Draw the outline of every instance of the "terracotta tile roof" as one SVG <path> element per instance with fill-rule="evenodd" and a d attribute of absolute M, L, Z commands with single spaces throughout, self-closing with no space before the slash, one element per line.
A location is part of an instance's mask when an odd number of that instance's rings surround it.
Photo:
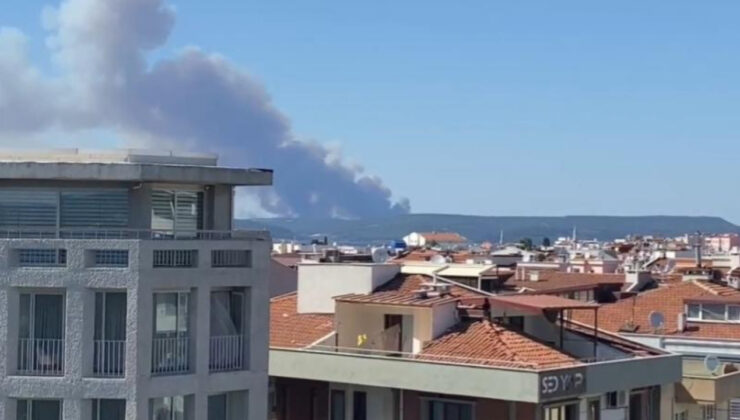
<path fill-rule="evenodd" d="M 663 285 L 657 288 L 617 302 L 603 305 L 598 312 L 598 327 L 608 331 L 617 332 L 631 322 L 636 329 L 633 333 L 679 336 L 712 339 L 740 339 L 740 324 L 714 322 L 697 322 L 687 321 L 685 332 L 677 331 L 678 314 L 684 312 L 685 301 L 695 299 L 710 299 L 717 301 L 736 298 L 740 292 L 732 288 L 704 281 L 689 281 Z M 665 326 L 662 330 L 654 332 L 649 323 L 649 314 L 654 311 L 661 312 L 665 318 Z M 593 314 L 588 311 L 575 311 L 572 319 L 593 326 Z"/>
<path fill-rule="evenodd" d="M 426 276 L 415 274 L 398 274 L 395 278 L 379 287 L 371 293 L 366 295 L 362 294 L 352 294 L 334 297 L 337 302 L 364 303 L 412 306 L 430 306 L 455 301 L 463 297 L 473 297 L 486 296 L 483 293 L 457 286 L 451 286 L 449 295 L 443 296 L 422 298 L 417 296 L 416 291 L 422 288 L 422 283 L 427 283 L 432 282 L 432 278 Z"/>
<path fill-rule="evenodd" d="M 540 293 L 555 293 L 568 291 L 587 290 L 602 286 L 613 286 L 620 289 L 626 280 L 624 274 L 602 274 L 580 273 L 568 273 L 548 270 L 540 272 L 538 281 L 532 281 L 528 279 L 515 280 L 514 278 L 510 278 L 504 285 L 512 287 L 529 289 L 529 292 Z"/>
<path fill-rule="evenodd" d="M 556 349 L 518 332 L 506 328 L 498 324 L 485 320 L 470 322 L 463 322 L 448 330 L 443 335 L 427 344 L 418 357 L 419 359 L 453 363 L 477 364 L 500 367 L 525 368 L 533 369 L 558 367 L 579 364 L 578 360 Z"/>
<path fill-rule="evenodd" d="M 271 298 L 270 307 L 270 347 L 277 347 L 298 348 L 307 346 L 328 335 L 334 330 L 334 314 L 297 314 L 297 297 L 296 293 Z"/>

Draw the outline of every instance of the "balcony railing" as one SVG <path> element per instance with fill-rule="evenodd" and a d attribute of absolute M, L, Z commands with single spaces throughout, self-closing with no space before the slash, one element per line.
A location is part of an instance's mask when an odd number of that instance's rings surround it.
<path fill-rule="evenodd" d="M 172 375 L 190 373 L 190 341 L 188 337 L 175 337 L 173 338 L 154 338 L 152 349 L 152 373 L 156 375 Z"/>
<path fill-rule="evenodd" d="M 19 340 L 18 357 L 18 373 L 22 375 L 55 376 L 60 376 L 64 374 L 64 339 L 35 339 L 24 338 Z"/>
<path fill-rule="evenodd" d="M 209 368 L 211 372 L 219 372 L 241 370 L 245 369 L 245 351 L 246 337 L 242 335 L 229 335 L 227 336 L 215 336 L 210 338 Z"/>
<path fill-rule="evenodd" d="M 113 229 L 92 227 L 88 228 L 59 228 L 9 227 L 0 227 L 0 239 L 122 239 L 145 240 L 227 240 L 252 239 L 266 235 L 266 231 L 250 230 L 188 230 L 182 231 L 143 229 L 111 228 Z"/>
<path fill-rule="evenodd" d="M 94 349 L 93 372 L 95 376 L 102 377 L 123 377 L 125 372 L 125 340 L 94 340 Z"/>

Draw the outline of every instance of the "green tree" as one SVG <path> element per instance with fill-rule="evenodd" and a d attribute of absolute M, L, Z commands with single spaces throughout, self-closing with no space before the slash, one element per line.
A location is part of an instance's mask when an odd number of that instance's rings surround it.
<path fill-rule="evenodd" d="M 542 246 L 543 248 L 547 248 L 551 246 L 551 241 L 549 237 L 544 237 L 542 241 Z"/>
<path fill-rule="evenodd" d="M 533 249 L 533 242 L 531 238 L 522 238 L 519 242 L 520 247 L 525 250 L 529 250 L 528 251 Z"/>

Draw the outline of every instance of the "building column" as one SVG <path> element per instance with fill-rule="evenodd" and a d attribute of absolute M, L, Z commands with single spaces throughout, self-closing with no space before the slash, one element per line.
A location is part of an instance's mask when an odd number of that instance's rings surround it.
<path fill-rule="evenodd" d="M 77 379 L 81 379 L 83 375 L 83 368 L 85 364 L 91 362 L 92 358 L 86 359 L 84 355 L 92 353 L 85 351 L 84 347 L 87 345 L 91 346 L 93 343 L 86 343 L 85 339 L 87 335 L 85 329 L 86 326 L 85 317 L 91 315 L 85 307 L 86 305 L 85 292 L 90 293 L 79 286 L 72 286 L 66 289 L 66 300 L 64 308 L 66 313 L 65 322 L 64 363 L 64 373 L 65 377 Z M 92 310 L 94 318 L 94 302 Z"/>
<path fill-rule="evenodd" d="M 76 399 L 64 399 L 62 403 L 62 418 L 65 420 L 89 420 L 89 414 L 86 418 L 84 415 L 83 408 L 84 405 L 82 400 Z"/>

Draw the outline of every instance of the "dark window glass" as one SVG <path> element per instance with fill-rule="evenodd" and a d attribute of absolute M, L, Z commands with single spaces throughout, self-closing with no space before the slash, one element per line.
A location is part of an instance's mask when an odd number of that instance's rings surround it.
<path fill-rule="evenodd" d="M 344 391 L 338 390 L 331 390 L 331 420 L 345 420 L 345 410 L 346 404 Z"/>
<path fill-rule="evenodd" d="M 354 392 L 353 397 L 353 420 L 366 420 L 367 416 L 367 394 L 364 392 Z"/>

